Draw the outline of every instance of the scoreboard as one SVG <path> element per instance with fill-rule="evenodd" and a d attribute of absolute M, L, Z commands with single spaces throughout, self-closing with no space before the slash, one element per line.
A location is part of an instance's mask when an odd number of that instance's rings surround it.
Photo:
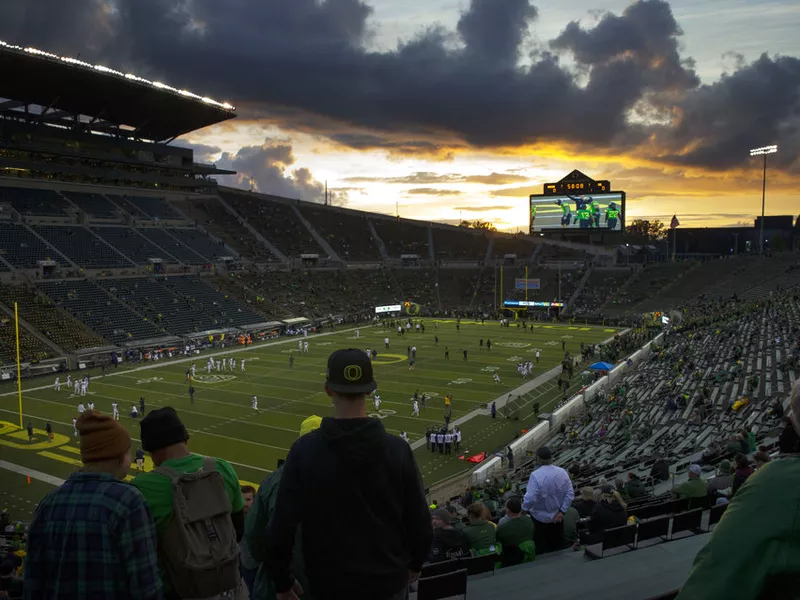
<path fill-rule="evenodd" d="M 625 192 L 612 190 L 609 180 L 595 180 L 576 170 L 557 182 L 544 184 L 542 194 L 534 194 L 529 197 L 530 234 L 559 231 L 577 231 L 588 233 L 592 231 L 624 231 L 624 221 L 626 196 Z"/>

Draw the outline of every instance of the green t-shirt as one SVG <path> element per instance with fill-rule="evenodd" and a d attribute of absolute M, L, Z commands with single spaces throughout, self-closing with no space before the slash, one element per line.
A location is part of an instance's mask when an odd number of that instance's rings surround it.
<path fill-rule="evenodd" d="M 163 534 L 172 515 L 173 503 L 172 483 L 168 478 L 154 471 L 141 473 L 132 480 L 132 484 L 141 491 L 152 513 L 159 537 Z M 237 474 L 227 461 L 216 458 L 216 470 L 221 473 L 232 507 L 232 513 L 241 512 L 244 507 L 244 501 Z M 204 456 L 196 454 L 191 454 L 182 458 L 165 461 L 163 465 L 183 473 L 192 473 L 201 470 Z"/>
<path fill-rule="evenodd" d="M 519 546 L 523 541 L 533 541 L 533 531 L 534 527 L 533 520 L 524 514 L 516 518 L 510 518 L 498 526 L 496 534 L 497 541 L 504 546 Z"/>
<path fill-rule="evenodd" d="M 496 527 L 492 524 L 484 520 L 480 520 L 470 524 L 465 528 L 464 532 L 468 539 L 470 550 L 494 549 L 494 545 L 496 541 Z"/>

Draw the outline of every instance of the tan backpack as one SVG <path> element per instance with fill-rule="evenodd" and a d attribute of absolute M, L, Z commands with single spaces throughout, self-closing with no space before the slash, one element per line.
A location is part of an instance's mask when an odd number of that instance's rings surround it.
<path fill-rule="evenodd" d="M 159 542 L 159 552 L 162 566 L 166 572 L 170 586 L 182 598 L 206 598 L 237 588 L 240 579 L 239 568 L 239 549 L 231 517 L 231 503 L 221 474 L 215 470 L 216 459 L 204 456 L 202 469 L 194 473 L 180 473 L 169 467 L 162 466 L 155 469 L 156 472 L 170 479 L 173 487 L 173 516 Z"/>

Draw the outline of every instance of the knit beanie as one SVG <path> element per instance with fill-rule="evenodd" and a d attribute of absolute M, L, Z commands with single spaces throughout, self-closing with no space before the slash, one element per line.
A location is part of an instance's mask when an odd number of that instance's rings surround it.
<path fill-rule="evenodd" d="M 129 433 L 120 423 L 110 416 L 95 410 L 85 411 L 77 420 L 76 427 L 80 435 L 80 450 L 82 461 L 86 463 L 115 459 L 130 451 L 131 442 Z"/>
<path fill-rule="evenodd" d="M 189 436 L 185 427 L 173 407 L 165 407 L 160 409 L 151 410 L 140 423 L 142 448 L 146 451 L 151 452 L 165 448 L 172 445 L 188 441 Z"/>

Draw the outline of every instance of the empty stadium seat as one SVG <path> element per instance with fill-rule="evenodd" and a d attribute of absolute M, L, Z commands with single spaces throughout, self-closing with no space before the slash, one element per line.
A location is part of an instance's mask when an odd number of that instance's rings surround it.
<path fill-rule="evenodd" d="M 78 265 L 85 268 L 118 268 L 129 267 L 132 263 L 110 246 L 104 243 L 89 230 L 81 226 L 61 225 L 39 225 L 33 227 L 34 231 L 40 235 L 52 245 Z"/>
<path fill-rule="evenodd" d="M 416 224 L 407 220 L 402 221 L 391 219 L 372 217 L 371 220 L 379 237 L 384 244 L 387 254 L 393 258 L 400 258 L 402 254 L 411 255 L 416 254 L 423 260 L 429 260 L 428 226 L 423 223 Z"/>
<path fill-rule="evenodd" d="M 176 262 L 167 251 L 155 245 L 146 237 L 140 234 L 138 230 L 129 227 L 115 226 L 94 226 L 91 231 L 122 253 L 129 259 L 138 265 L 148 265 L 151 258 L 158 258 L 169 263 Z"/>
<path fill-rule="evenodd" d="M 119 210 L 110 200 L 99 194 L 69 191 L 62 191 L 61 194 L 65 196 L 79 208 L 88 215 L 92 217 L 110 219 L 119 217 Z"/>
<path fill-rule="evenodd" d="M 469 573 L 467 569 L 461 569 L 461 570 L 428 578 L 420 579 L 418 583 L 417 600 L 435 600 L 459 598 L 466 596 L 467 588 L 467 582 Z"/>
<path fill-rule="evenodd" d="M 65 209 L 66 203 L 55 191 L 43 189 L 36 189 L 9 187 L 0 187 L 0 202 L 10 202 L 12 207 L 22 215 L 63 217 L 67 215 Z"/>
<path fill-rule="evenodd" d="M 602 558 L 607 555 L 607 550 L 616 550 L 611 554 L 615 555 L 627 551 L 633 550 L 635 545 L 636 525 L 626 525 L 619 527 L 605 530 L 602 535 L 603 538 L 599 548 L 595 546 L 587 546 L 585 549 L 585 554 L 591 558 L 597 559 Z"/>
<path fill-rule="evenodd" d="M 69 262 L 62 257 L 56 251 L 35 235 L 25 225 L 9 222 L 0 222 L 0 252 L 5 260 L 10 263 L 14 268 L 29 269 L 37 268 L 37 261 L 47 261 L 51 260 L 62 266 L 68 266 Z"/>
<path fill-rule="evenodd" d="M 359 261 L 380 260 L 381 256 L 368 227 L 366 214 L 304 202 L 297 205 L 303 216 L 330 245 L 343 261 Z"/>
<path fill-rule="evenodd" d="M 140 196 L 124 195 L 108 195 L 113 201 L 126 211 L 137 218 L 159 220 L 179 220 L 183 218 L 163 197 Z"/>

